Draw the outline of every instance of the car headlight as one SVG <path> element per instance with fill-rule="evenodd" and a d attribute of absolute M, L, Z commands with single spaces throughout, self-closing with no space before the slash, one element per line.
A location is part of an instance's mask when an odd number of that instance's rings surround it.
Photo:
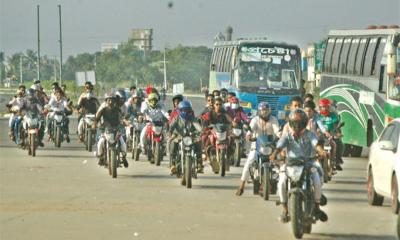
<path fill-rule="evenodd" d="M 183 138 L 183 141 L 184 145 L 189 146 L 193 144 L 193 141 L 191 137 L 187 136 Z"/>
<path fill-rule="evenodd" d="M 289 178 L 293 181 L 295 182 L 299 181 L 303 171 L 304 167 L 305 166 L 287 166 L 286 169 L 286 173 Z"/>

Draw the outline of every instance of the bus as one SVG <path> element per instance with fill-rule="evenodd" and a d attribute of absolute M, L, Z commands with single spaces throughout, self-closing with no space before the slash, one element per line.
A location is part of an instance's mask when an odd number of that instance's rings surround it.
<path fill-rule="evenodd" d="M 226 88 L 230 91 L 235 92 L 245 112 L 254 114 L 257 108 L 258 103 L 265 101 L 269 103 L 274 116 L 277 116 L 280 123 L 284 122 L 289 106 L 288 106 L 290 98 L 294 96 L 301 96 L 302 91 L 301 70 L 301 53 L 298 46 L 280 42 L 269 41 L 268 39 L 240 39 L 233 41 L 221 41 L 215 42 L 210 63 L 209 91 L 217 89 Z"/>
<path fill-rule="evenodd" d="M 400 117 L 400 53 L 399 46 L 400 30 L 396 28 L 387 28 L 385 29 L 347 30 L 333 30 L 329 32 L 324 55 L 320 87 L 320 97 L 331 99 L 337 103 L 337 109 L 345 125 L 342 129 L 345 146 L 345 157 L 351 152 L 352 156 L 360 156 L 363 147 L 368 147 L 382 132 L 386 124 L 394 118 Z"/>

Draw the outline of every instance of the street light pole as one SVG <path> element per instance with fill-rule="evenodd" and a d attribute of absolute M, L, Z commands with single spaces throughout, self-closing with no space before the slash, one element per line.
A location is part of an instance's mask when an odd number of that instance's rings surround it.
<path fill-rule="evenodd" d="M 164 89 L 167 90 L 167 82 L 166 67 L 166 49 L 164 46 Z"/>
<path fill-rule="evenodd" d="M 22 76 L 23 78 L 22 71 L 22 55 L 20 55 L 20 64 L 19 69 L 20 67 L 19 71 L 20 69 L 20 82 L 22 86 L 23 82 Z"/>
<path fill-rule="evenodd" d="M 62 83 L 62 61 L 63 57 L 62 52 L 62 31 L 61 14 L 61 5 L 58 5 L 59 11 L 59 36 L 60 52 L 60 75 L 59 73 L 60 81 L 60 87 Z"/>
<path fill-rule="evenodd" d="M 39 18 L 40 20 L 40 15 L 39 5 L 37 5 L 37 34 L 38 38 L 37 41 L 38 45 L 37 60 L 37 80 L 40 81 L 40 23 Z"/>

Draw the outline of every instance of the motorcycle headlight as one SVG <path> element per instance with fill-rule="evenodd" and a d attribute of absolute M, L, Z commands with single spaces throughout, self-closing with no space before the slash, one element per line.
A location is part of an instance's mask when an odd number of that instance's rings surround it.
<path fill-rule="evenodd" d="M 189 137 L 187 136 L 183 138 L 183 141 L 184 145 L 189 146 L 193 144 L 193 141 L 191 137 Z"/>
<path fill-rule="evenodd" d="M 305 166 L 287 166 L 286 169 L 286 173 L 289 178 L 293 181 L 295 182 L 299 181 L 303 171 L 304 167 Z"/>
<path fill-rule="evenodd" d="M 115 137 L 114 133 L 106 133 L 105 136 L 107 141 L 113 143 L 115 141 Z"/>
<path fill-rule="evenodd" d="M 226 138 L 226 132 L 216 132 L 217 140 L 225 140 Z"/>
<path fill-rule="evenodd" d="M 260 147 L 259 152 L 263 155 L 268 155 L 272 154 L 272 148 L 270 147 Z"/>
<path fill-rule="evenodd" d="M 331 146 L 329 145 L 324 145 L 324 150 L 330 151 L 331 150 Z"/>
<path fill-rule="evenodd" d="M 284 120 L 286 118 L 286 114 L 285 111 L 278 111 L 278 119 L 280 119 Z"/>
<path fill-rule="evenodd" d="M 56 115 L 58 114 L 54 115 L 54 119 L 58 122 L 61 122 L 63 117 L 62 115 Z"/>
<path fill-rule="evenodd" d="M 236 136 L 240 136 L 242 132 L 242 130 L 238 128 L 233 128 L 233 134 Z"/>
<path fill-rule="evenodd" d="M 38 120 L 34 118 L 30 118 L 29 120 L 28 118 L 28 126 L 34 126 L 38 124 Z"/>
<path fill-rule="evenodd" d="M 156 135 L 160 135 L 162 131 L 162 127 L 156 126 L 155 127 L 154 125 L 153 130 Z"/>

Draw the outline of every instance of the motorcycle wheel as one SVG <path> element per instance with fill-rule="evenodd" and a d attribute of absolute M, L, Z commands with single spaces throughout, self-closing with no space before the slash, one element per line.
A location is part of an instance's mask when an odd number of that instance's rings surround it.
<path fill-rule="evenodd" d="M 254 195 L 258 195 L 259 193 L 260 184 L 258 180 L 257 179 L 253 179 L 253 193 Z"/>
<path fill-rule="evenodd" d="M 112 178 L 117 178 L 117 160 L 116 151 L 114 150 L 110 150 L 110 154 L 111 168 Z"/>
<path fill-rule="evenodd" d="M 220 167 L 220 176 L 223 177 L 225 176 L 226 166 L 226 150 L 224 149 L 220 149 L 221 150 L 218 150 L 217 159 L 219 163 Z"/>
<path fill-rule="evenodd" d="M 323 162 L 322 166 L 324 174 L 323 179 L 324 177 L 324 183 L 327 183 L 329 180 L 329 175 L 330 173 L 328 163 L 331 160 L 327 158 L 326 158 L 321 162 Z"/>
<path fill-rule="evenodd" d="M 185 174 L 186 186 L 187 188 L 191 188 L 192 186 L 192 160 L 190 156 L 186 155 L 185 158 Z"/>
<path fill-rule="evenodd" d="M 302 238 L 302 237 L 304 233 L 303 228 L 303 212 L 302 201 L 301 197 L 299 193 L 293 193 L 290 195 L 289 202 L 289 211 L 291 219 L 291 224 L 293 233 L 296 238 Z"/>
<path fill-rule="evenodd" d="M 139 136 L 136 135 L 134 139 L 133 147 L 131 148 L 133 148 L 133 152 L 132 157 L 133 157 L 135 161 L 139 161 L 139 157 L 140 151 L 138 145 L 139 140 Z"/>
<path fill-rule="evenodd" d="M 29 151 L 34 158 L 36 155 L 36 135 L 37 134 L 33 133 L 31 135 L 30 133 L 29 146 L 30 150 Z"/>
<path fill-rule="evenodd" d="M 241 158 L 241 148 L 240 141 L 235 141 L 235 146 L 234 161 L 235 167 L 239 167 L 240 166 Z"/>
<path fill-rule="evenodd" d="M 90 152 L 92 152 L 92 148 L 93 142 L 92 144 L 93 136 L 92 137 L 93 133 L 91 130 L 88 130 L 87 139 L 87 150 Z"/>
<path fill-rule="evenodd" d="M 262 190 L 263 199 L 265 200 L 269 200 L 270 188 L 270 170 L 269 168 L 265 168 L 263 169 L 262 182 Z"/>
<path fill-rule="evenodd" d="M 55 147 L 60 148 L 61 144 L 61 127 L 57 126 L 55 130 Z"/>
<path fill-rule="evenodd" d="M 161 158 L 162 158 L 161 147 L 161 142 L 156 142 L 155 144 L 154 155 L 154 159 L 156 166 L 160 166 Z"/>
<path fill-rule="evenodd" d="M 90 146 L 88 144 L 89 130 L 85 128 L 85 133 L 84 140 L 85 150 L 88 150 L 88 146 Z"/>
<path fill-rule="evenodd" d="M 312 223 L 305 223 L 303 228 L 303 232 L 307 234 L 310 234 L 312 230 Z"/>

